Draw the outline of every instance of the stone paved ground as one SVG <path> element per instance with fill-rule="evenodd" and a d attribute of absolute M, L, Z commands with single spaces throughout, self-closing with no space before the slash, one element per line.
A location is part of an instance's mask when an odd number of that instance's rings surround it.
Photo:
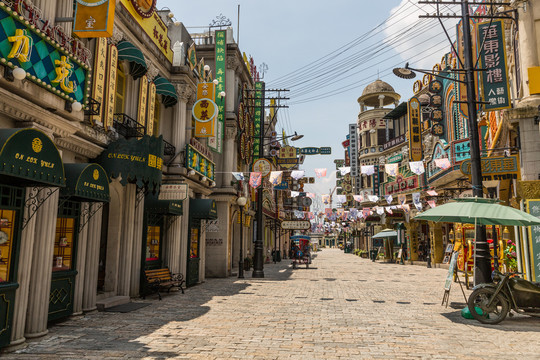
<path fill-rule="evenodd" d="M 454 285 L 450 300 L 456 308 L 440 306 L 447 270 L 377 263 L 334 249 L 325 249 L 314 259 L 311 267 L 292 270 L 289 261 L 265 265 L 265 279 L 240 279 L 210 279 L 205 283 L 188 289 L 184 295 L 177 293 L 166 296 L 160 301 L 153 297 L 135 301 L 152 302 L 150 306 L 128 313 L 94 313 L 71 319 L 50 328 L 49 334 L 15 353 L 3 354 L 6 359 L 128 359 L 134 358 L 157 359 L 175 358 L 180 359 L 508 359 L 540 359 L 540 319 L 517 316 L 495 326 L 485 326 L 473 320 L 465 320 L 460 315 L 459 306 L 464 300 L 459 288 Z"/>

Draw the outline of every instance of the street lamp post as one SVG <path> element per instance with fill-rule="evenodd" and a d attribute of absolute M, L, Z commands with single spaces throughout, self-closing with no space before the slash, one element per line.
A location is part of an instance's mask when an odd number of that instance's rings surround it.
<path fill-rule="evenodd" d="M 244 266 L 243 245 L 244 240 L 243 235 L 243 228 L 244 224 L 243 217 L 243 209 L 247 202 L 247 198 L 242 196 L 237 198 L 237 203 L 240 209 L 240 235 L 239 258 L 239 263 L 238 278 L 244 278 Z"/>

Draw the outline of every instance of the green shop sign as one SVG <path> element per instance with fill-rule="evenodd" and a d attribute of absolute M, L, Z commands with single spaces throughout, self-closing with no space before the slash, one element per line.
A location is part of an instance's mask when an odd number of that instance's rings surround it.
<path fill-rule="evenodd" d="M 1 146 L 0 155 L 0 175 L 5 175 L 26 180 L 25 184 L 47 184 L 55 186 L 65 186 L 65 182 L 64 167 L 59 152 L 55 145 L 49 137 L 40 131 L 32 128 L 27 128 L 23 129 L 4 129 L 0 130 L 0 142 Z"/>
<path fill-rule="evenodd" d="M 45 32 L 38 29 L 25 18 L 8 7 L 0 1 L 0 63 L 11 68 L 20 67 L 27 72 L 26 78 L 36 84 L 66 100 L 79 102 L 83 104 L 87 103 L 88 76 L 89 66 L 71 53 Z"/>
<path fill-rule="evenodd" d="M 76 164 L 65 164 L 66 182 L 66 187 L 62 189 L 62 195 L 82 199 L 83 201 L 110 202 L 109 186 L 109 179 L 106 172 L 99 164 L 83 163 L 78 163 Z"/>
<path fill-rule="evenodd" d="M 122 185 L 129 183 L 136 183 L 138 187 L 145 187 L 152 192 L 158 191 L 161 184 L 164 146 L 162 136 L 157 137 L 145 135 L 141 138 L 120 139 L 110 144 L 108 148 L 95 161 L 100 164 L 111 178 L 116 178 L 120 176 Z"/>
<path fill-rule="evenodd" d="M 206 176 L 210 180 L 214 181 L 214 171 L 215 165 L 212 161 L 195 149 L 192 145 L 188 144 L 186 147 L 186 168 L 189 170 L 193 170 L 197 173 L 202 176 Z"/>
<path fill-rule="evenodd" d="M 260 149 L 261 143 L 260 145 L 261 126 L 263 119 L 263 111 L 264 105 L 263 101 L 265 84 L 264 82 L 259 81 L 255 83 L 255 89 L 254 114 L 253 121 L 255 129 L 254 128 L 253 151 L 254 160 L 259 158 Z"/>

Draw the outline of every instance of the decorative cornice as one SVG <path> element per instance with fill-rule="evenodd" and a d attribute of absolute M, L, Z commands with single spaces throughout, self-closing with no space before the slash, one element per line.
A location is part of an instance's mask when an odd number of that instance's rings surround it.
<path fill-rule="evenodd" d="M 517 181 L 517 193 L 519 198 L 524 199 L 536 199 L 540 198 L 540 180 L 535 180 L 531 181 Z"/>
<path fill-rule="evenodd" d="M 237 68 L 241 65 L 240 62 L 236 56 L 228 56 L 227 59 L 227 69 L 232 69 L 237 72 Z"/>
<path fill-rule="evenodd" d="M 186 103 L 189 102 L 190 98 L 195 95 L 195 90 L 190 84 L 184 83 L 174 83 L 177 93 L 177 94 L 180 100 Z"/>
<path fill-rule="evenodd" d="M 235 139 L 238 131 L 237 128 L 238 127 L 234 124 L 235 125 L 227 125 L 226 128 L 225 138 L 228 140 L 233 139 Z"/>
<path fill-rule="evenodd" d="M 148 67 L 147 76 L 149 81 L 153 81 L 154 78 L 159 74 L 159 70 L 150 60 L 146 60 L 147 62 Z"/>
<path fill-rule="evenodd" d="M 96 158 L 104 150 L 99 146 L 94 144 L 79 137 L 73 136 L 72 137 L 60 138 L 55 138 L 55 142 L 59 147 L 73 152 L 77 154 L 77 155 L 81 155 L 91 159 Z"/>
<path fill-rule="evenodd" d="M 117 43 L 124 39 L 125 36 L 123 32 L 115 25 L 114 24 L 113 30 L 113 34 L 111 38 L 113 43 Z"/>

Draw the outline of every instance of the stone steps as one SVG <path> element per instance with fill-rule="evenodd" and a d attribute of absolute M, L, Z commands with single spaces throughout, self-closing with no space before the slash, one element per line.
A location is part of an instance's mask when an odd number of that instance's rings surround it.
<path fill-rule="evenodd" d="M 108 308 L 119 305 L 125 304 L 130 302 L 130 297 L 128 296 L 113 296 L 97 301 L 96 305 L 98 310 L 99 311 L 103 311 Z"/>

